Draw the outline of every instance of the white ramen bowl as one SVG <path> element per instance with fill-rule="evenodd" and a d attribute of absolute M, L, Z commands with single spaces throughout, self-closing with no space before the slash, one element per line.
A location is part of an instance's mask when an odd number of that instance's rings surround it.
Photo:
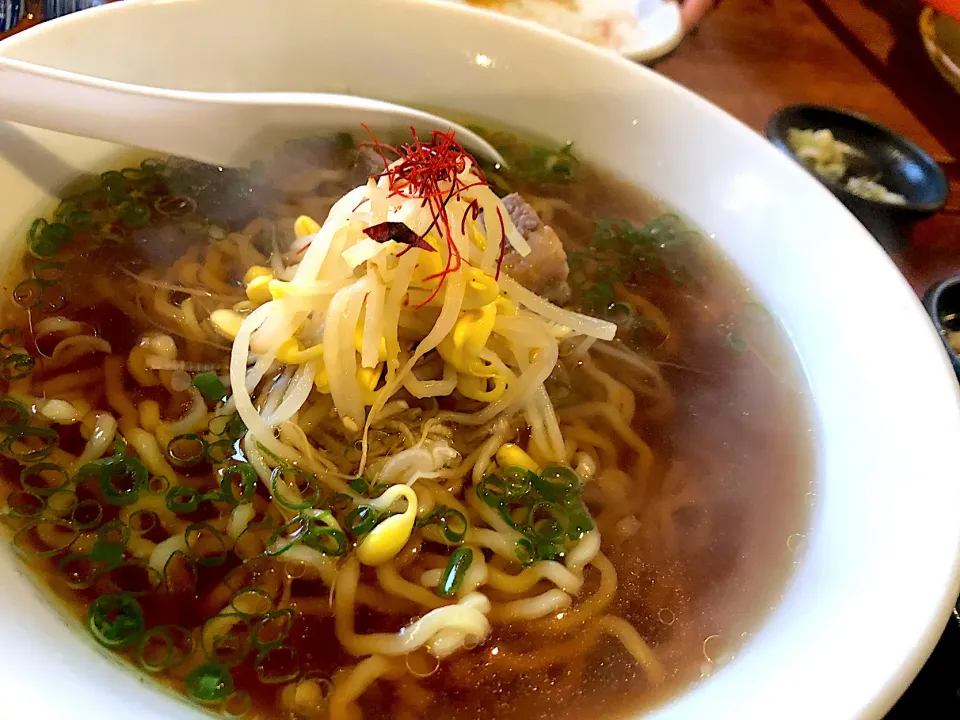
<path fill-rule="evenodd" d="M 957 595 L 960 539 L 960 489 L 951 452 L 960 434 L 957 388 L 941 345 L 911 290 L 870 236 L 825 188 L 753 132 L 702 99 L 642 67 L 556 34 L 453 5 L 416 0 L 131 0 L 48 23 L 0 44 L 4 55 L 117 80 L 184 89 L 346 92 L 489 119 L 559 141 L 574 140 L 579 152 L 672 204 L 709 233 L 746 276 L 786 329 L 803 366 L 815 409 L 818 443 L 818 489 L 807 546 L 784 598 L 732 662 L 652 713 L 657 720 L 685 718 L 877 718 L 889 708 L 929 654 Z M 197 717 L 197 710 L 154 689 L 78 632 L 24 574 L 11 552 L 0 552 L 0 670 L 6 717 L 171 720 Z M 51 193 L 82 171 L 103 170 L 121 151 L 101 143 L 0 124 L 1 261 L 20 248 L 30 214 L 51 208 Z"/>

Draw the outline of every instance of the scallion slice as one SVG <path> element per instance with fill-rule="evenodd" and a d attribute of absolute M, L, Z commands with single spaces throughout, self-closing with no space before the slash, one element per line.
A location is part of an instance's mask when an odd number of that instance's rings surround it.
<path fill-rule="evenodd" d="M 441 575 L 440 581 L 436 589 L 436 594 L 441 597 L 448 597 L 457 593 L 462 584 L 467 571 L 472 564 L 473 552 L 471 548 L 458 548 L 450 557 Z"/>
<path fill-rule="evenodd" d="M 193 386 L 197 388 L 208 402 L 217 402 L 223 399 L 226 394 L 226 388 L 216 373 L 209 372 L 196 375 L 193 379 Z"/>
<path fill-rule="evenodd" d="M 114 593 L 99 596 L 88 608 L 87 624 L 95 639 L 103 645 L 113 649 L 126 648 L 136 643 L 144 632 L 145 626 L 143 614 L 139 604 L 132 596 L 124 593 Z"/>

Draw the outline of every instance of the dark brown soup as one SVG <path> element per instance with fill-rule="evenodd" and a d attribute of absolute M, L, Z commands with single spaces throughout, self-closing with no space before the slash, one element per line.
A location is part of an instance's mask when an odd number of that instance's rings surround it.
<path fill-rule="evenodd" d="M 808 522 L 813 443 L 801 380 L 781 330 L 735 272 L 698 233 L 660 203 L 580 162 L 570 148 L 549 149 L 494 134 L 514 171 L 481 173 L 445 135 L 398 149 L 358 147 L 349 136 L 291 143 L 270 161 L 241 172 L 159 159 L 77 182 L 51 216 L 34 222 L 3 313 L 0 417 L 0 516 L 24 559 L 100 643 L 196 702 L 225 717 L 518 719 L 624 716 L 664 700 L 731 658 L 782 592 Z M 360 221 L 377 215 L 378 202 L 394 208 L 387 222 Z M 563 314 L 538 295 L 599 320 Z M 442 341 L 429 338 L 449 318 Z"/>

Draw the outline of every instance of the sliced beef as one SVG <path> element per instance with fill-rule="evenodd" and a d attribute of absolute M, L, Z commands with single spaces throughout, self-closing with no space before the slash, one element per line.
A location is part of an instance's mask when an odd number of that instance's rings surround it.
<path fill-rule="evenodd" d="M 568 302 L 571 290 L 567 281 L 569 270 L 565 251 L 559 238 L 553 229 L 545 225 L 532 207 L 517 192 L 503 198 L 503 202 L 514 224 L 530 245 L 531 253 L 523 258 L 512 248 L 505 254 L 502 267 L 505 272 L 518 282 L 539 295 L 561 305 Z"/>
<path fill-rule="evenodd" d="M 384 172 L 385 167 L 383 159 L 374 147 L 367 145 L 360 145 L 354 154 L 350 172 L 349 180 L 355 185 L 365 184 L 367 179 L 372 176 L 377 176 Z"/>

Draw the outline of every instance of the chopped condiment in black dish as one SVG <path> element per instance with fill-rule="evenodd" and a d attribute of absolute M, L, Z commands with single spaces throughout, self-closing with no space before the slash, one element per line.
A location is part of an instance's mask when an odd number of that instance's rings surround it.
<path fill-rule="evenodd" d="M 862 220 L 875 215 L 887 215 L 897 222 L 915 220 L 939 210 L 944 206 L 949 192 L 947 180 L 941 168 L 925 151 L 903 136 L 858 114 L 832 107 L 802 104 L 784 107 L 773 115 L 767 125 L 767 136 L 774 144 L 806 167 Z M 812 163 L 801 160 L 790 140 L 791 130 L 808 131 L 828 130 L 838 143 L 848 146 L 851 152 L 844 157 L 849 167 L 837 178 L 815 171 Z M 865 182 L 873 192 L 889 191 L 891 200 L 872 199 L 864 196 L 862 186 Z M 854 185 L 861 184 L 859 194 L 851 190 L 851 178 Z"/>

